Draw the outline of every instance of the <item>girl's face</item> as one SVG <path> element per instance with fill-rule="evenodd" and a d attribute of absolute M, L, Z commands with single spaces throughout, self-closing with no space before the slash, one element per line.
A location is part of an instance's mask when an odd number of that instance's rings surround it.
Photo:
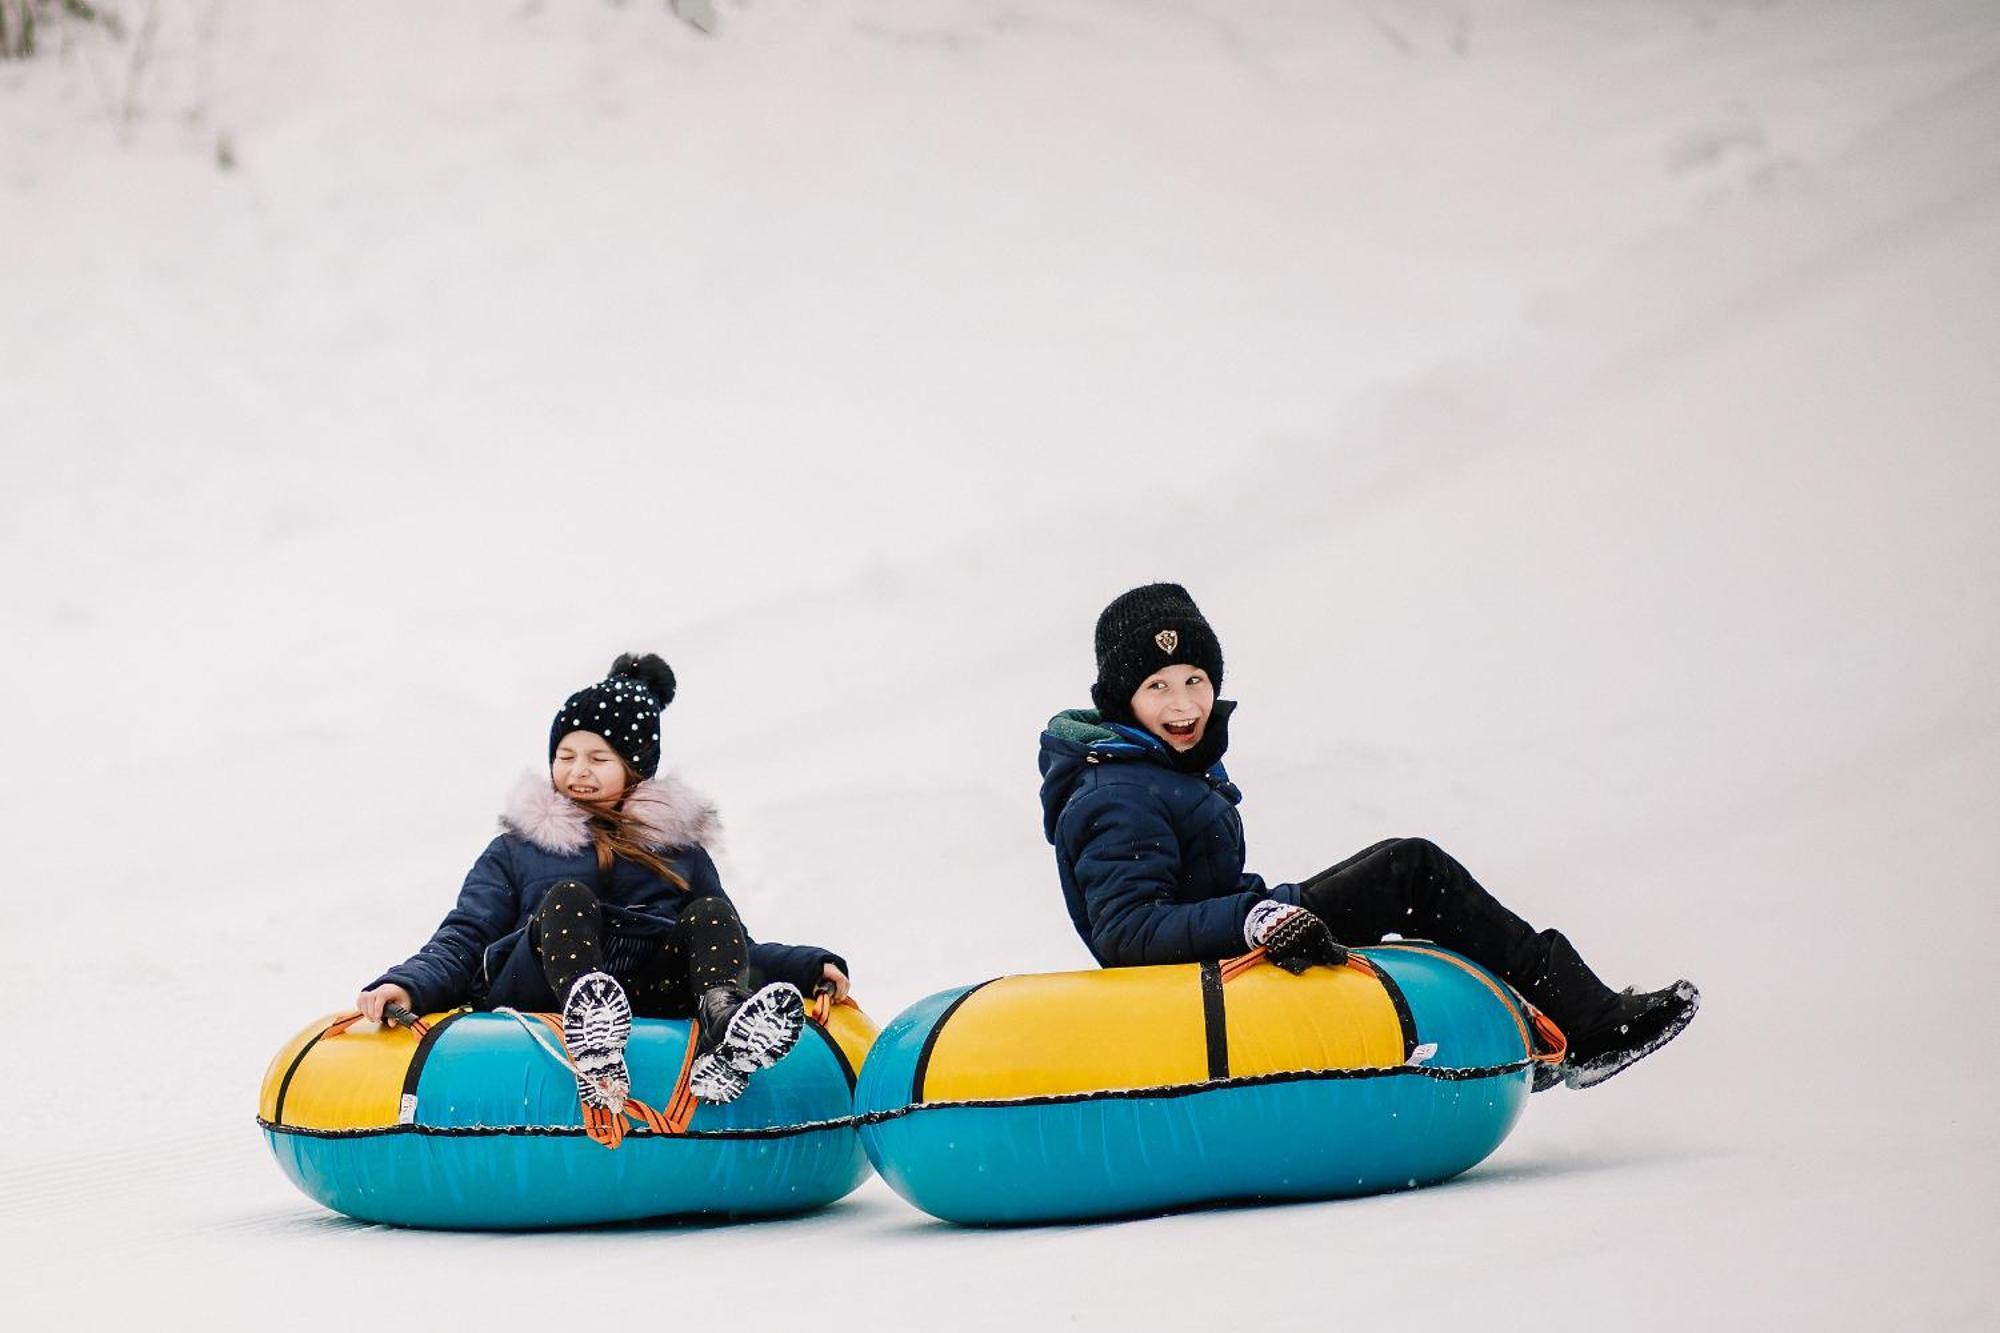
<path fill-rule="evenodd" d="M 1200 742 L 1214 704 L 1214 689 L 1205 671 L 1195 666 L 1171 665 L 1150 675 L 1141 683 L 1131 699 L 1132 712 L 1142 726 L 1177 751 L 1188 751 Z"/>
<path fill-rule="evenodd" d="M 607 804 L 619 799 L 627 786 L 627 777 L 624 762 L 600 735 L 579 730 L 566 734 L 559 743 L 551 766 L 551 779 L 556 790 L 576 801 L 595 804 Z"/>

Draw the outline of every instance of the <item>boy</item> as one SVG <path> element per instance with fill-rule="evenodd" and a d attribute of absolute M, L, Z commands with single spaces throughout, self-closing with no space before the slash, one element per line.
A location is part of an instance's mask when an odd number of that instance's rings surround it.
<path fill-rule="evenodd" d="M 1058 713 L 1040 739 L 1045 834 L 1054 847 L 1072 922 L 1101 965 L 1122 966 L 1218 960 L 1262 946 L 1273 963 L 1292 971 L 1345 961 L 1341 940 L 1369 944 L 1389 933 L 1435 941 L 1497 973 L 1563 1029 L 1570 1046 L 1559 1076 L 1573 1088 L 1594 1087 L 1665 1044 L 1685 1028 L 1698 1007 L 1698 991 L 1686 980 L 1652 993 L 1613 992 L 1599 980 L 1560 931 L 1536 931 L 1490 896 L 1452 857 L 1424 839 L 1398 838 L 1376 844 L 1300 883 L 1271 885 L 1244 870 L 1244 831 L 1235 807 L 1242 797 L 1221 764 L 1233 702 L 1216 699 L 1224 668 L 1219 641 L 1182 587 L 1156 582 L 1124 593 L 1105 608 L 1096 625 L 1095 709 Z M 1538 1077 L 1537 1091 L 1556 1081 Z"/>

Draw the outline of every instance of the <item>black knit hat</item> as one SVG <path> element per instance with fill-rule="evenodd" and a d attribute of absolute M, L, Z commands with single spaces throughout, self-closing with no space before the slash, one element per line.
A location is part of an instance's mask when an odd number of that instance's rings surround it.
<path fill-rule="evenodd" d="M 1214 632 L 1184 588 L 1172 583 L 1154 583 L 1130 590 L 1112 601 L 1101 613 L 1096 625 L 1095 644 L 1098 672 L 1091 694 L 1102 716 L 1115 720 L 1132 722 L 1131 698 L 1143 681 L 1159 669 L 1178 663 L 1199 667 L 1207 673 L 1214 688 L 1220 691 L 1223 672 L 1222 652 Z"/>
<path fill-rule="evenodd" d="M 606 679 L 570 695 L 552 722 L 548 755 L 552 764 L 561 739 L 575 730 L 600 735 L 643 779 L 655 776 L 660 760 L 660 716 L 674 697 L 677 683 L 672 669 L 655 654 L 636 655 L 627 653 L 616 658 Z"/>

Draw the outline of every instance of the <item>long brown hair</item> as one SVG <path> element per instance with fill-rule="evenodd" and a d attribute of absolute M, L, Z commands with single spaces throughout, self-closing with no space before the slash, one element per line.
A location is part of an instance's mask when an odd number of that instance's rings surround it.
<path fill-rule="evenodd" d="M 616 805 L 582 805 L 588 817 L 587 825 L 595 850 L 596 862 L 600 874 L 609 874 L 615 860 L 620 858 L 636 863 L 671 883 L 681 892 L 688 891 L 688 881 L 666 860 L 647 848 L 643 842 L 644 826 L 638 818 L 623 809 L 623 801 L 642 779 L 640 774 L 619 756 L 626 776 L 626 786 Z"/>

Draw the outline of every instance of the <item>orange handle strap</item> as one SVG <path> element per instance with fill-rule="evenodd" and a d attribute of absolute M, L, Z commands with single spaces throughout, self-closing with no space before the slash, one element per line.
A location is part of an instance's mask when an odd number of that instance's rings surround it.
<path fill-rule="evenodd" d="M 625 1126 L 624 1118 L 611 1112 L 607 1109 L 580 1102 L 586 1135 L 593 1141 L 610 1150 L 616 1150 L 623 1141 Z"/>
<path fill-rule="evenodd" d="M 826 1026 L 833 1008 L 838 1007 L 858 1010 L 859 1006 L 851 997 L 835 1000 L 828 984 L 815 988 L 808 1012 L 813 1021 L 822 1027 Z"/>
<path fill-rule="evenodd" d="M 680 1070 L 657 1127 L 648 1122 L 656 1133 L 678 1135 L 686 1129 L 698 1104 L 689 1090 L 689 1082 L 699 1040 L 699 1019 L 690 1022 L 689 1037 Z"/>
<path fill-rule="evenodd" d="M 366 1016 L 356 1010 L 336 1020 L 324 1030 L 322 1037 L 341 1035 Z M 385 1025 L 405 1028 L 420 1039 L 428 1033 L 430 1026 L 420 1018 L 412 1016 L 409 1021 Z"/>
<path fill-rule="evenodd" d="M 583 1099 L 580 1085 L 578 1091 L 579 1108 L 584 1131 L 591 1140 L 609 1149 L 615 1150 L 623 1140 L 624 1122 L 622 1117 L 613 1115 L 607 1109 L 595 1106 Z M 528 1015 L 543 1024 L 553 1037 L 563 1063 L 574 1076 L 576 1072 L 573 1056 L 570 1052 L 559 1021 L 554 1015 L 542 1013 Z"/>
<path fill-rule="evenodd" d="M 1267 950 L 1260 947 L 1248 953 L 1224 960 L 1219 964 L 1220 978 L 1225 984 L 1267 960 Z M 1370 962 L 1352 949 L 1346 951 L 1346 962 L 1342 965 L 1356 970 L 1369 977 L 1375 977 L 1377 972 Z"/>
<path fill-rule="evenodd" d="M 1567 1040 L 1565 1034 L 1548 1016 L 1534 1006 L 1523 1001 L 1528 1010 L 1537 1040 L 1536 1044 L 1539 1049 L 1533 1052 L 1532 1058 L 1541 1063 L 1558 1064 L 1565 1058 L 1567 1051 Z"/>
<path fill-rule="evenodd" d="M 1221 981 L 1226 984 L 1237 976 L 1265 961 L 1268 952 L 1262 947 L 1258 947 L 1251 952 L 1221 961 L 1219 967 Z"/>
<path fill-rule="evenodd" d="M 580 1100 L 587 1134 L 608 1148 L 616 1148 L 624 1135 L 624 1117 L 658 1135 L 677 1135 L 685 1131 L 698 1104 L 688 1088 L 698 1043 L 695 1028 L 691 1023 L 690 1037 L 677 1078 L 663 1110 L 656 1110 L 641 1099 L 627 1095 L 622 1119 Z M 554 1034 L 573 1072 L 574 1067 L 556 1015 L 534 1014 Z"/>

